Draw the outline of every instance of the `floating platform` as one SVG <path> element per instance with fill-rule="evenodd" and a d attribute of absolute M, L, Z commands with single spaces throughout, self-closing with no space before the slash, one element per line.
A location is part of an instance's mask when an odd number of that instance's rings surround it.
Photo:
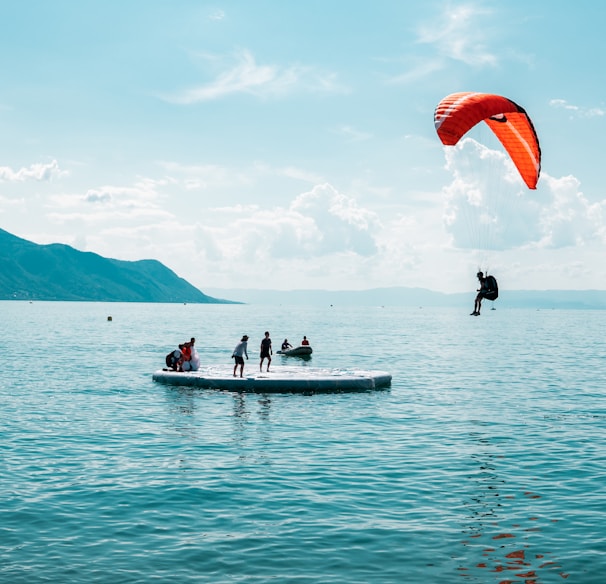
<path fill-rule="evenodd" d="M 250 393 L 319 393 L 360 392 L 390 387 L 392 378 L 390 373 L 382 371 L 370 371 L 354 369 L 334 369 L 297 366 L 272 366 L 269 372 L 250 371 L 253 366 L 245 367 L 243 378 L 233 376 L 233 365 L 202 367 L 196 372 L 180 372 L 160 370 L 153 373 L 153 380 L 163 384 L 178 386 L 185 386 Z"/>

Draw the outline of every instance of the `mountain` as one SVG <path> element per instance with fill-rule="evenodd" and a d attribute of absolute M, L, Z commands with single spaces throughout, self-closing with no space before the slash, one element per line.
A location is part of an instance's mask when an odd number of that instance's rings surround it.
<path fill-rule="evenodd" d="M 37 300 L 143 302 L 174 303 L 178 302 L 223 304 L 242 303 L 266 305 L 361 306 L 459 307 L 472 309 L 475 289 L 465 293 L 447 294 L 420 288 L 391 287 L 357 291 L 226 289 L 211 288 L 206 290 L 211 296 L 203 293 L 156 260 L 124 261 L 106 258 L 90 252 L 82 252 L 63 244 L 39 245 L 20 238 L 0 229 L 0 300 Z M 499 298 L 494 305 L 499 308 L 572 309 L 606 309 L 606 290 L 554 290 L 530 291 L 501 289 Z M 493 304 L 484 300 L 484 311 Z"/>
<path fill-rule="evenodd" d="M 230 289 L 208 288 L 208 293 L 231 298 L 243 303 L 300 306 L 304 305 L 321 306 L 396 306 L 423 307 L 454 307 L 471 310 L 476 293 L 475 288 L 466 293 L 448 294 L 421 288 L 391 287 L 354 291 L 298 290 L 285 291 L 252 289 Z M 483 311 L 492 308 L 570 309 L 606 309 L 606 291 L 598 290 L 507 290 L 501 289 L 499 297 L 494 304 L 485 300 L 483 304 Z"/>
<path fill-rule="evenodd" d="M 64 244 L 39 245 L 20 238 L 0 229 L 0 300 L 33 300 L 147 302 L 170 303 L 176 302 L 199 303 L 232 303 L 206 295 L 156 260 L 124 261 L 105 258 L 92 252 L 82 252 Z"/>

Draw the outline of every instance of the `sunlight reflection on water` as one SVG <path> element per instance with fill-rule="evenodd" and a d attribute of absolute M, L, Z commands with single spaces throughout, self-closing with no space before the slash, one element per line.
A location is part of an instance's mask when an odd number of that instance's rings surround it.
<path fill-rule="evenodd" d="M 18 371 L 4 369 L 1 440 L 0 577 L 6 581 L 99 581 L 140 582 L 163 578 L 176 582 L 291 581 L 306 582 L 439 582 L 460 578 L 468 582 L 559 581 L 600 582 L 606 565 L 604 470 L 606 360 L 602 336 L 606 314 L 596 311 L 494 311 L 477 319 L 450 309 L 337 308 L 57 303 L 0 303 L 9 336 L 0 341 L 6 355 L 12 346 L 31 347 Z M 385 369 L 394 375 L 389 391 L 322 395 L 247 395 L 154 384 L 150 378 L 171 346 L 196 335 L 203 363 L 230 364 L 231 350 L 243 332 L 251 335 L 249 367 L 258 367 L 257 346 L 264 330 L 270 330 L 275 343 L 307 334 L 314 348 L 311 366 Z"/>

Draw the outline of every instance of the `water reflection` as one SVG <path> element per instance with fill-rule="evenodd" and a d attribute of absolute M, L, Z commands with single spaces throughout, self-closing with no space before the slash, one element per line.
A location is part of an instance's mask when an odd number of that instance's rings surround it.
<path fill-rule="evenodd" d="M 499 466 L 506 463 L 501 453 L 493 453 L 497 444 L 492 437 L 472 431 L 469 435 L 473 443 L 481 447 L 479 451 L 471 454 L 473 471 L 467 476 L 467 483 L 463 488 L 469 488 L 471 494 L 462 501 L 467 514 L 462 529 L 464 538 L 461 542 L 465 549 L 461 563 L 458 568 L 460 574 L 470 581 L 487 582 L 486 571 L 496 574 L 503 573 L 499 584 L 512 583 L 537 584 L 545 581 L 545 577 L 553 578 L 554 572 L 562 578 L 569 577 L 560 564 L 551 558 L 551 553 L 536 550 L 536 539 L 533 534 L 541 531 L 541 524 L 549 521 L 532 512 L 532 500 L 539 499 L 540 495 L 531 491 L 516 492 L 499 474 Z M 512 517 L 525 517 L 515 522 L 503 520 Z"/>
<path fill-rule="evenodd" d="M 272 439 L 271 430 L 272 426 L 270 418 L 272 399 L 266 394 L 233 393 L 233 443 L 238 449 L 238 459 L 256 462 L 267 462 L 271 459 L 268 454 L 268 447 Z M 253 415 L 252 410 L 257 405 Z M 256 420 L 252 417 L 256 413 Z"/>
<path fill-rule="evenodd" d="M 198 438 L 198 434 L 195 421 L 195 412 L 196 408 L 195 391 L 193 388 L 182 387 L 174 388 L 168 386 L 165 393 L 169 407 L 169 413 L 172 420 L 171 425 L 179 435 L 192 439 Z"/>
<path fill-rule="evenodd" d="M 235 422 L 235 426 L 237 430 L 241 429 L 250 416 L 250 413 L 247 408 L 247 394 L 243 393 L 233 393 L 233 415 Z"/>
<path fill-rule="evenodd" d="M 290 356 L 284 355 L 280 355 L 282 364 L 302 366 L 309 366 L 313 355 L 298 355 Z"/>

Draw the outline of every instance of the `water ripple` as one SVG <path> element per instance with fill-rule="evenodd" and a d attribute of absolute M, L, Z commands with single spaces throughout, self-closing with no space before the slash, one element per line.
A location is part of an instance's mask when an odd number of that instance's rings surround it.
<path fill-rule="evenodd" d="M 0 581 L 15 583 L 48 582 L 315 582 L 562 582 L 601 583 L 606 566 L 605 374 L 604 343 L 587 348 L 586 338 L 599 339 L 606 315 L 575 312 L 502 312 L 475 319 L 449 311 L 378 309 L 293 310 L 288 308 L 182 306 L 46 304 L 4 303 L 4 318 L 17 345 L 36 339 L 34 365 L 16 374 L 3 373 L 0 461 L 2 505 L 0 509 Z M 248 330 L 305 331 L 314 344 L 313 366 L 357 366 L 390 370 L 394 379 L 389 391 L 346 395 L 244 395 L 156 385 L 150 379 L 170 339 L 188 338 L 193 323 L 203 323 L 211 342 L 196 331 L 207 363 L 228 361 L 235 335 L 242 333 L 242 321 Z M 132 371 L 116 365 L 116 348 L 140 356 Z M 478 345 L 499 338 L 500 352 L 478 351 Z M 75 342 L 76 338 L 94 338 L 94 350 Z M 348 348 L 347 355 L 334 342 L 336 330 Z"/>

